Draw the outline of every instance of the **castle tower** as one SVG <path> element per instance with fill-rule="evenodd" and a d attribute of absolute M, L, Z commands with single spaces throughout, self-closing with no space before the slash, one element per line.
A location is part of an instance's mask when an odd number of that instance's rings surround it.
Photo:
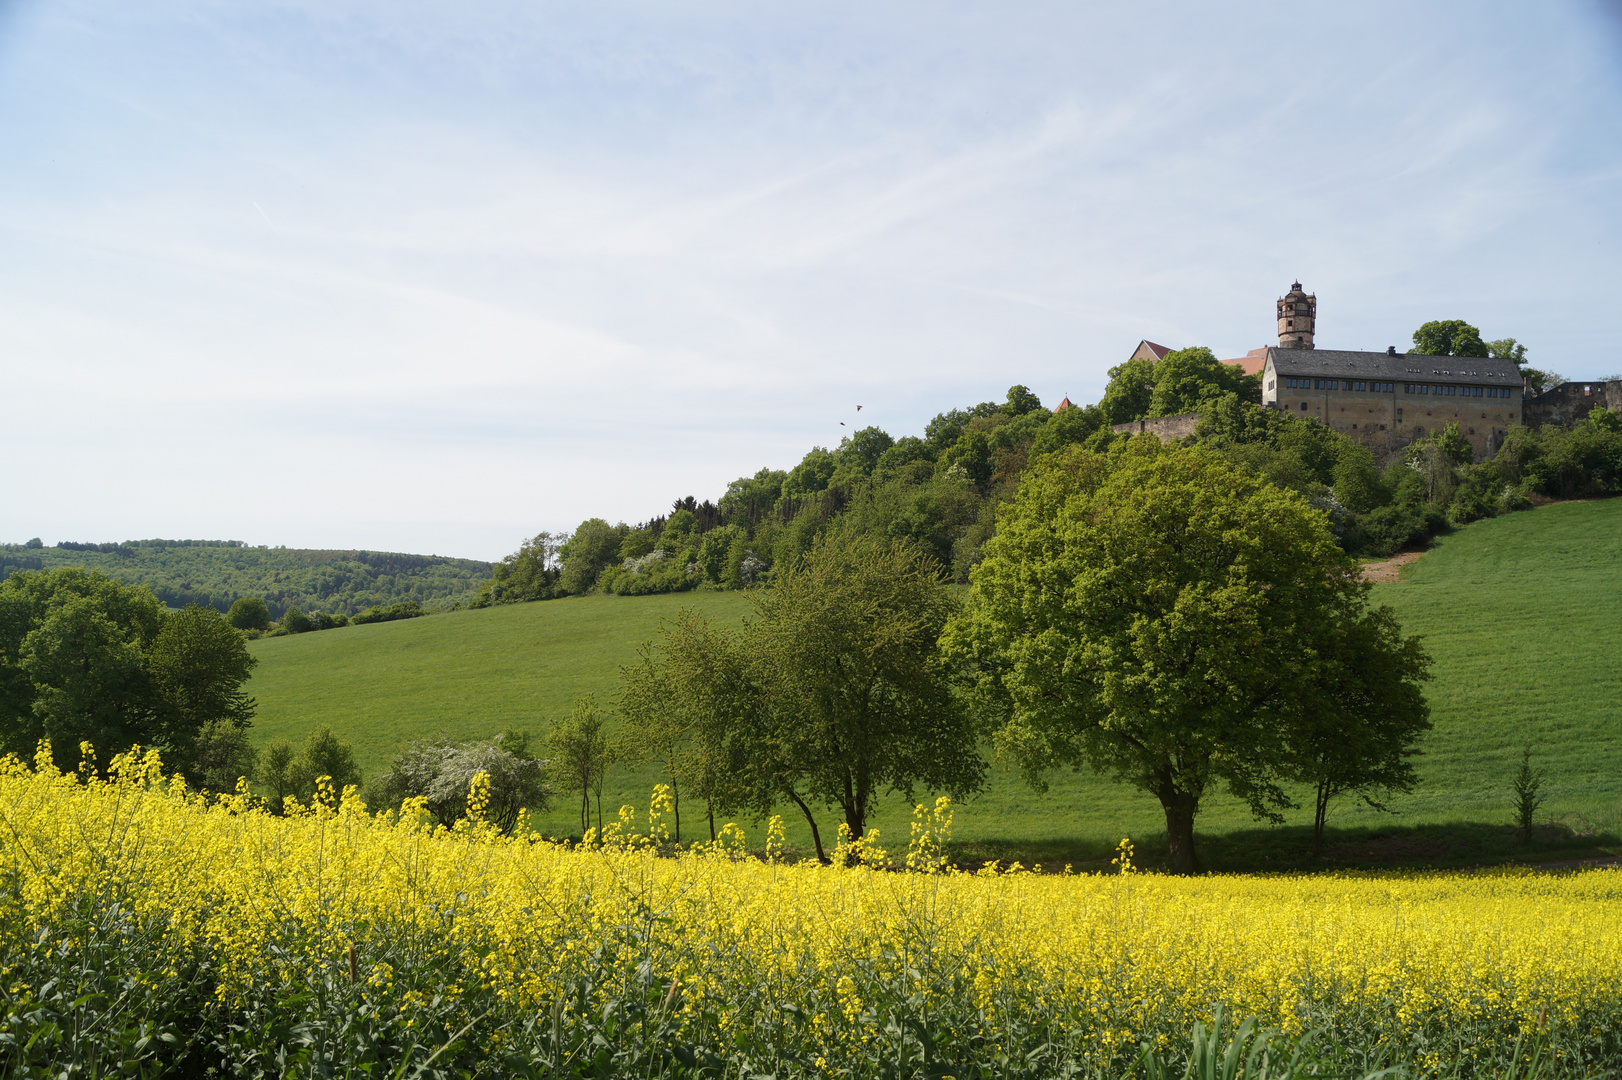
<path fill-rule="evenodd" d="M 1287 295 L 1277 301 L 1277 317 L 1280 349 L 1314 349 L 1314 332 L 1316 309 L 1315 294 L 1305 294 L 1298 280 Z"/>

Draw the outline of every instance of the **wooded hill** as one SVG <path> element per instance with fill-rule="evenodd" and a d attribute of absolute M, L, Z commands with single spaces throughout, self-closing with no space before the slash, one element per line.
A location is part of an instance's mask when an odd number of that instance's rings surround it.
<path fill-rule="evenodd" d="M 239 541 L 173 540 L 152 539 L 107 543 L 61 543 L 55 546 L 0 545 L 0 581 L 14 572 L 71 566 L 97 570 L 123 583 L 147 586 L 164 604 L 177 609 L 193 602 L 225 612 L 241 596 L 261 596 L 276 619 L 290 607 L 347 615 L 378 605 L 414 600 L 425 607 L 441 609 L 472 601 L 491 573 L 492 564 L 474 560 L 384 552 L 251 547 Z"/>
<path fill-rule="evenodd" d="M 1295 491 L 1329 514 L 1339 544 L 1351 554 L 1388 555 L 1463 524 L 1531 506 L 1533 496 L 1572 498 L 1622 491 L 1622 417 L 1601 410 L 1571 428 L 1514 429 L 1492 460 L 1479 463 L 1455 424 L 1411 444 L 1396 460 L 1378 463 L 1369 447 L 1311 419 L 1261 407 L 1259 379 L 1218 361 L 1209 348 L 1193 348 L 1117 366 L 1099 404 L 1050 410 L 1024 386 L 1010 387 L 1006 399 L 940 413 L 919 436 L 894 437 L 875 426 L 856 431 L 834 448 L 814 447 L 790 470 L 766 468 L 732 482 L 717 501 L 678 498 L 667 512 L 634 526 L 591 517 L 570 533 L 541 533 L 497 566 L 477 605 L 600 593 L 635 595 L 744 586 L 768 580 L 773 568 L 807 551 L 818 534 L 847 532 L 915 542 L 954 580 L 965 583 L 995 525 L 998 506 L 1011 500 L 1030 461 L 1073 444 L 1100 451 L 1128 437 L 1111 427 L 1139 420 L 1198 413 L 1198 429 L 1188 437 L 1280 487 Z"/>

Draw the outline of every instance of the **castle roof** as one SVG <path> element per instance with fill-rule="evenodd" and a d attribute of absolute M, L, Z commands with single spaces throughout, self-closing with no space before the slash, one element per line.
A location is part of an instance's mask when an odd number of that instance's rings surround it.
<path fill-rule="evenodd" d="M 1279 376 L 1348 377 L 1397 382 L 1427 382 L 1520 385 L 1522 378 L 1516 365 L 1511 360 L 1494 358 L 1311 349 L 1289 349 L 1273 347 L 1267 350 L 1267 358 Z"/>
<path fill-rule="evenodd" d="M 1148 359 L 1152 361 L 1157 361 L 1164 358 L 1172 350 L 1168 347 L 1143 339 L 1128 359 Z"/>
<path fill-rule="evenodd" d="M 1057 406 L 1052 410 L 1055 415 L 1065 409 L 1075 407 L 1066 395 Z"/>
<path fill-rule="evenodd" d="M 1263 347 L 1249 350 L 1246 356 L 1242 357 L 1222 360 L 1222 363 L 1239 367 L 1245 375 L 1255 375 L 1262 371 L 1265 366 L 1269 347 Z"/>

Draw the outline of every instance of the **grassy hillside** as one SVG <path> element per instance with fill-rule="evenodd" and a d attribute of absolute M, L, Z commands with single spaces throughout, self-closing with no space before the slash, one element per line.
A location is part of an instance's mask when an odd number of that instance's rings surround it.
<path fill-rule="evenodd" d="M 413 599 L 427 607 L 446 607 L 471 600 L 491 574 L 492 564 L 480 561 L 396 553 L 251 547 L 236 541 L 189 541 L 143 540 L 43 548 L 0 544 L 0 580 L 12 572 L 72 566 L 98 570 L 126 584 L 145 585 L 170 607 L 181 607 L 194 602 L 226 611 L 240 595 L 264 597 L 275 619 L 292 605 L 306 611 L 351 614 L 372 606 Z"/>
<path fill-rule="evenodd" d="M 1427 741 L 1420 789 L 1387 816 L 1343 802 L 1332 815 L 1345 858 L 1457 859 L 1493 855 L 1509 843 L 1499 826 L 1509 818 L 1506 782 L 1520 748 L 1530 740 L 1550 779 L 1550 815 L 1580 826 L 1615 829 L 1622 782 L 1622 677 L 1615 659 L 1622 645 L 1622 500 L 1563 504 L 1481 522 L 1444 539 L 1397 583 L 1378 587 L 1377 598 L 1397 608 L 1407 629 L 1423 635 L 1438 664 L 1429 692 L 1437 728 Z M 591 597 L 511 606 L 254 642 L 261 664 L 249 688 L 261 705 L 254 737 L 298 736 L 323 721 L 355 744 L 365 773 L 375 777 L 408 739 L 441 729 L 459 737 L 485 736 L 509 725 L 539 732 L 584 692 L 611 703 L 619 670 L 681 605 L 697 606 L 717 619 L 742 619 L 748 599 L 737 593 L 691 593 L 643 598 Z M 1100 859 L 1123 834 L 1153 847 L 1164 822 L 1152 798 L 1087 773 L 1055 775 L 1047 793 L 1033 793 L 1008 770 L 997 768 L 989 791 L 959 811 L 957 835 L 971 853 L 1075 863 Z M 1284 829 L 1257 826 L 1234 800 L 1218 795 L 1200 813 L 1200 840 L 1212 865 L 1288 865 L 1300 858 L 1305 812 Z M 611 776 L 604 806 L 645 805 L 655 772 L 620 770 Z M 906 837 L 906 807 L 895 797 L 877 820 L 886 836 Z M 560 810 L 539 822 L 550 831 L 569 832 L 570 814 Z M 791 818 L 792 836 L 808 844 L 808 834 Z M 1471 828 L 1432 828 L 1446 822 L 1479 822 Z"/>

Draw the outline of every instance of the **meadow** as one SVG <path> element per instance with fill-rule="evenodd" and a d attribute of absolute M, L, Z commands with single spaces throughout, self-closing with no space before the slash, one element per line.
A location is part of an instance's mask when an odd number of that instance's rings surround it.
<path fill-rule="evenodd" d="M 1244 1077 L 1357 1076 L 1401 1065 L 1407 1075 L 1473 1077 L 1609 1075 L 1622 1062 L 1621 871 L 1379 874 L 1202 878 L 1041 875 L 1009 869 L 963 874 L 941 866 L 950 808 L 918 809 L 910 845 L 848 865 L 784 864 L 768 836 L 764 859 L 742 857 L 744 836 L 676 852 L 667 840 L 668 803 L 626 817 L 593 845 L 569 846 L 500 835 L 475 816 L 451 831 L 426 827 L 418 813 L 369 815 L 358 802 L 329 797 L 310 811 L 275 818 L 242 796 L 208 804 L 163 777 L 154 755 L 115 760 L 109 781 L 55 772 L 46 753 L 35 772 L 13 758 L 1 764 L 0 933 L 0 1065 L 11 1075 L 857 1077 L 1019 1077 L 1165 1075 Z M 1205 1037 L 1221 1011 L 1271 1029 L 1266 1039 Z"/>
<path fill-rule="evenodd" d="M 1395 607 L 1407 632 L 1420 634 L 1437 662 L 1427 691 L 1436 727 L 1424 741 L 1420 786 L 1383 815 L 1345 799 L 1332 808 L 1329 863 L 1347 865 L 1482 862 L 1522 856 L 1511 831 L 1508 779 L 1528 743 L 1549 781 L 1540 842 L 1542 854 L 1591 855 L 1614 849 L 1622 785 L 1622 671 L 1615 663 L 1622 628 L 1622 499 L 1555 504 L 1474 524 L 1439 539 L 1396 583 L 1376 586 L 1376 600 Z M 441 731 L 460 738 L 485 737 L 510 726 L 540 733 L 585 693 L 611 706 L 620 670 L 681 606 L 695 607 L 717 620 L 741 620 L 749 611 L 748 597 L 731 591 L 645 597 L 582 597 L 443 614 L 423 619 L 257 641 L 250 646 L 261 662 L 248 688 L 260 705 L 253 738 L 299 737 L 322 722 L 354 744 L 364 774 L 376 777 L 408 740 Z M 1087 772 L 1054 774 L 1047 792 L 1034 792 L 1007 768 L 997 766 L 987 791 L 957 811 L 957 850 L 966 859 L 997 858 L 1099 867 L 1122 835 L 1132 836 L 1150 861 L 1164 826 L 1159 806 L 1148 796 Z M 1198 826 L 1203 857 L 1214 868 L 1284 868 L 1306 864 L 1305 811 L 1280 828 L 1257 825 L 1237 802 L 1219 793 L 1203 806 Z M 604 806 L 645 803 L 658 771 L 621 767 L 609 776 Z M 909 808 L 899 796 L 886 802 L 876 821 L 884 836 L 906 835 Z M 578 835 L 579 823 L 565 803 L 534 822 L 543 833 Z M 790 847 L 809 844 L 803 824 L 786 814 Z M 684 838 L 695 836 L 696 808 L 684 806 Z"/>

